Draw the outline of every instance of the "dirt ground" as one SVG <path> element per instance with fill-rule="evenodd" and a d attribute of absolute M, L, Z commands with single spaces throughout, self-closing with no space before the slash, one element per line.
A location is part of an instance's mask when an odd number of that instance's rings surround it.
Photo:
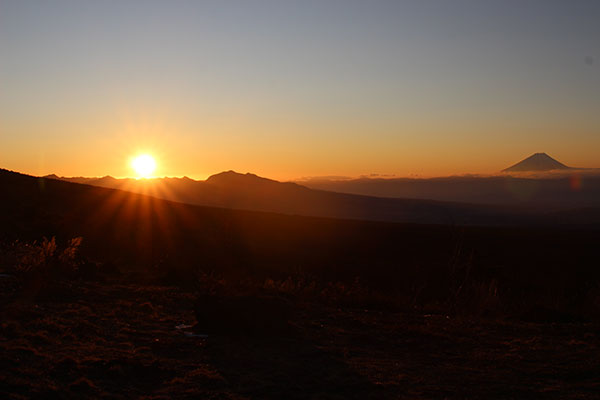
<path fill-rule="evenodd" d="M 294 333 L 286 335 L 247 336 L 242 334 L 211 334 L 207 337 L 185 334 L 189 329 L 176 329 L 177 324 L 195 324 L 194 295 L 176 287 L 134 283 L 122 278 L 82 282 L 63 282 L 57 293 L 49 293 L 40 301 L 20 296 L 23 290 L 15 277 L 3 275 L 0 279 L 1 288 L 0 371 L 0 397 L 9 399 L 30 398 L 70 398 L 93 397 L 130 398 L 288 399 L 405 398 L 441 399 L 446 398 L 593 398 L 600 395 L 600 326 L 596 324 L 539 324 L 494 320 L 455 319 L 446 316 L 334 307 L 308 303 L 297 304 L 291 323 Z"/>

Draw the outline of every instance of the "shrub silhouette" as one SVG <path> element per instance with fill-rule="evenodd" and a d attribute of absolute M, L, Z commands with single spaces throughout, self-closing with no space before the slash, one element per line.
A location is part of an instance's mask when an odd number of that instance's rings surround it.
<path fill-rule="evenodd" d="M 44 301 L 67 301 L 73 297 L 73 287 L 77 285 L 72 280 L 76 277 L 82 262 L 78 252 L 82 241 L 82 237 L 76 237 L 69 240 L 62 246 L 58 245 L 55 236 L 49 239 L 45 237 L 40 241 L 35 241 L 30 243 L 17 241 L 13 243 L 9 250 L 4 252 L 4 261 L 12 270 L 15 275 L 22 283 L 22 289 L 19 298 L 23 302 Z"/>
<path fill-rule="evenodd" d="M 48 240 L 45 236 L 41 242 L 34 241 L 32 244 L 17 242 L 15 248 L 17 259 L 16 270 L 27 273 L 40 273 L 46 275 L 53 275 L 56 273 L 71 272 L 77 269 L 78 265 L 77 259 L 78 251 L 82 241 L 81 237 L 72 238 L 67 243 L 64 248 L 59 249 L 57 245 L 55 236 Z"/>

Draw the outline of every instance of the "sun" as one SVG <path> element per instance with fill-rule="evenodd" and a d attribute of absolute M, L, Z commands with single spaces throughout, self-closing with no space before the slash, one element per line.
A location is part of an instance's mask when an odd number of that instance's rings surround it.
<path fill-rule="evenodd" d="M 142 154 L 135 157 L 131 160 L 131 166 L 136 173 L 138 178 L 148 178 L 152 176 L 152 174 L 156 168 L 156 162 L 154 158 L 150 155 L 146 154 Z"/>

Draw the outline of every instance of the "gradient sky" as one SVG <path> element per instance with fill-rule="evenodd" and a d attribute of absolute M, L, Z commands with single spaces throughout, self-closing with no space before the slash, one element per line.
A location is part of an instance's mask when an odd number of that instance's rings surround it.
<path fill-rule="evenodd" d="M 153 154 L 160 163 L 156 175 L 203 177 L 228 169 L 281 179 L 320 175 L 407 174 L 434 175 L 496 172 L 535 152 L 546 152 L 568 165 L 600 168 L 600 0 L 534 0 L 298 1 L 108 1 L 0 1 L 0 167 L 37 175 L 131 176 L 128 159 L 139 151 Z"/>

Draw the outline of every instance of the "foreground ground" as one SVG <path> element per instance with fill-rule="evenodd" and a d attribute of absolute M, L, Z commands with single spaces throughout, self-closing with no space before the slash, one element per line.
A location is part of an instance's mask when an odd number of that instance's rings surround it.
<path fill-rule="evenodd" d="M 296 305 L 292 320 L 293 334 L 249 337 L 238 332 L 198 336 L 186 334 L 189 329 L 175 329 L 179 324 L 194 324 L 194 294 L 175 287 L 135 283 L 123 278 L 63 283 L 59 291 L 40 301 L 21 296 L 22 290 L 15 276 L 1 275 L 0 398 L 144 397 L 149 398 L 317 398 L 322 399 L 369 398 L 591 398 L 600 394 L 600 330 L 598 324 L 536 324 L 498 320 L 455 319 L 445 316 L 337 307 L 305 302 Z"/>

